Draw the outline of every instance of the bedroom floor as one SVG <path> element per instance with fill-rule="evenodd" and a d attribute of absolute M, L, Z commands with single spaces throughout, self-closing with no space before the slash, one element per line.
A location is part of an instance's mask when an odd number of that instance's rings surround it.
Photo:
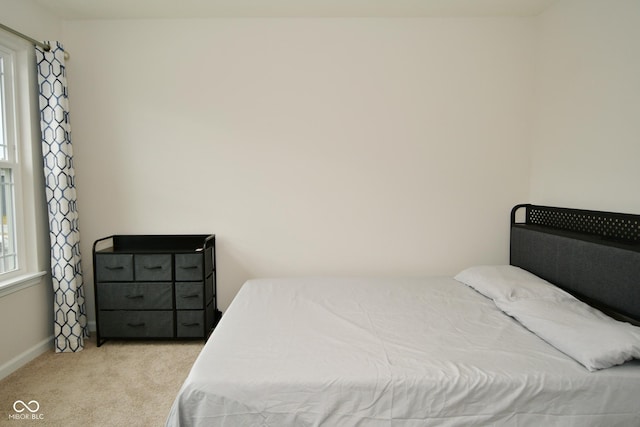
<path fill-rule="evenodd" d="M 108 341 L 98 349 L 95 344 L 95 337 L 91 337 L 82 352 L 74 353 L 56 354 L 52 351 L 42 355 L 9 376 L 0 381 L 0 425 L 25 425 L 26 419 L 15 419 L 14 402 L 21 400 L 27 404 L 34 400 L 39 404 L 31 403 L 30 408 L 37 411 L 32 415 L 29 410 L 22 410 L 24 416 L 37 416 L 27 425 L 54 426 L 162 426 L 178 391 L 203 345 L 203 341 L 130 342 Z M 25 409 L 18 403 L 18 410 Z"/>

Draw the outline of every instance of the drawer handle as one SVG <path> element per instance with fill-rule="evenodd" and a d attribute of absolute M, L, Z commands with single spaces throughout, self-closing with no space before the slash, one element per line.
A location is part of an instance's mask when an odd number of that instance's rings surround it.
<path fill-rule="evenodd" d="M 133 295 L 126 295 L 126 298 L 131 299 L 140 299 L 144 298 L 144 294 L 135 294 Z"/>
<path fill-rule="evenodd" d="M 109 270 L 113 271 L 116 270 L 123 270 L 124 268 L 124 266 L 105 266 L 106 269 Z"/>
<path fill-rule="evenodd" d="M 200 296 L 200 294 L 192 294 L 188 295 L 184 295 L 180 297 L 184 299 L 199 298 Z"/>
<path fill-rule="evenodd" d="M 138 323 L 127 323 L 127 326 L 134 327 L 143 327 L 145 326 L 145 322 L 140 322 Z"/>
<path fill-rule="evenodd" d="M 185 322 L 182 322 L 181 325 L 187 327 L 193 327 L 198 326 L 201 324 L 198 322 L 193 322 L 189 323 Z"/>
<path fill-rule="evenodd" d="M 161 270 L 163 268 L 162 265 L 157 265 L 155 266 L 143 266 L 144 269 L 151 270 Z"/>
<path fill-rule="evenodd" d="M 188 266 L 180 266 L 179 268 L 187 270 L 194 269 L 196 269 L 200 266 L 196 265 L 192 265 Z"/>

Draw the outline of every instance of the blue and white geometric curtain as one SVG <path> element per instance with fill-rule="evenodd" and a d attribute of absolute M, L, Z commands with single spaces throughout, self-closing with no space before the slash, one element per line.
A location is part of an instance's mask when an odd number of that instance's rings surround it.
<path fill-rule="evenodd" d="M 43 158 L 50 232 L 52 277 L 54 292 L 54 335 L 56 352 L 74 352 L 84 349 L 84 338 L 89 336 L 87 324 L 79 242 L 78 217 L 74 179 L 73 155 L 71 142 L 64 51 L 61 44 L 52 42 L 50 52 L 36 46 L 36 55 L 38 76 Z"/>

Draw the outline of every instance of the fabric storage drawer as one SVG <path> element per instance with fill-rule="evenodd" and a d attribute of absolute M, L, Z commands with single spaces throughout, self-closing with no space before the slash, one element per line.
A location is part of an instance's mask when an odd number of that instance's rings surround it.
<path fill-rule="evenodd" d="M 203 282 L 176 282 L 175 285 L 176 305 L 176 309 L 204 309 L 203 292 Z"/>
<path fill-rule="evenodd" d="M 99 281 L 133 281 L 133 255 L 127 254 L 100 254 L 95 256 L 95 269 L 96 279 Z"/>
<path fill-rule="evenodd" d="M 98 297 L 101 309 L 109 310 L 116 309 L 131 309 L 135 310 L 152 309 L 173 309 L 172 286 L 172 282 L 157 282 L 153 283 L 137 282 L 129 283 L 127 282 L 107 283 L 97 283 Z"/>
<path fill-rule="evenodd" d="M 151 255 L 135 254 L 135 277 L 137 281 L 172 281 L 172 254 L 153 254 Z"/>
<path fill-rule="evenodd" d="M 211 275 L 205 279 L 205 300 L 207 304 L 213 299 L 215 291 L 215 275 Z"/>
<path fill-rule="evenodd" d="M 177 337 L 201 337 L 205 334 L 204 310 L 195 310 L 193 311 L 177 311 Z"/>
<path fill-rule="evenodd" d="M 215 268 L 215 260 L 213 255 L 213 249 L 212 248 L 208 248 L 205 252 L 205 270 L 207 275 L 211 273 Z"/>
<path fill-rule="evenodd" d="M 185 281 L 202 280 L 203 274 L 203 258 L 201 254 L 175 254 L 175 266 L 176 270 L 175 279 L 177 281 Z"/>
<path fill-rule="evenodd" d="M 173 311 L 100 311 L 101 333 L 103 337 L 139 338 L 154 337 L 160 338 L 173 336 Z"/>
<path fill-rule="evenodd" d="M 205 317 L 206 325 L 210 325 L 213 324 L 215 315 L 215 309 L 216 305 L 215 302 L 210 302 L 207 306 L 205 310 Z"/>

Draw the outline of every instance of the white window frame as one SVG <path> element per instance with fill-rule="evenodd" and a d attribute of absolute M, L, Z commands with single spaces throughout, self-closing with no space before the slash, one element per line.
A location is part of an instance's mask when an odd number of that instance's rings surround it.
<path fill-rule="evenodd" d="M 0 162 L 0 167 L 9 167 L 13 170 L 15 235 L 18 269 L 0 274 L 0 297 L 39 283 L 46 272 L 39 270 L 37 227 L 38 216 L 36 194 L 37 173 L 42 174 L 42 169 L 38 167 L 42 161 L 38 150 L 34 150 L 34 145 L 39 139 L 39 114 L 37 108 L 37 102 L 34 47 L 30 43 L 4 31 L 0 31 L 0 48 L 11 64 L 5 63 L 5 68 L 11 67 L 10 74 L 5 82 L 6 98 L 11 104 L 8 110 L 7 127 L 8 142 L 13 155 L 10 162 Z M 35 160 L 34 155 L 40 156 L 40 163 Z"/>
<path fill-rule="evenodd" d="M 9 224 L 9 240 L 11 241 L 10 256 L 14 258 L 13 263 L 17 268 L 6 272 L 0 270 L 0 278 L 9 277 L 20 270 L 20 257 L 18 241 L 18 236 L 21 231 L 18 227 L 22 213 L 18 201 L 21 193 L 20 166 L 20 159 L 17 151 L 19 146 L 18 142 L 17 115 L 18 105 L 16 100 L 17 84 L 15 65 L 17 57 L 13 51 L 0 44 L 0 56 L 2 73 L 0 83 L 0 99 L 3 103 L 0 116 L 2 135 L 2 139 L 4 143 L 4 156 L 0 157 L 0 168 L 10 171 L 11 180 L 9 184 L 11 195 L 8 199 L 12 199 L 7 204 L 6 220 Z M 5 248 L 0 248 L 2 269 L 4 269 Z M 4 237 L 8 237 L 3 235 L 0 241 L 0 245 L 5 245 Z"/>

